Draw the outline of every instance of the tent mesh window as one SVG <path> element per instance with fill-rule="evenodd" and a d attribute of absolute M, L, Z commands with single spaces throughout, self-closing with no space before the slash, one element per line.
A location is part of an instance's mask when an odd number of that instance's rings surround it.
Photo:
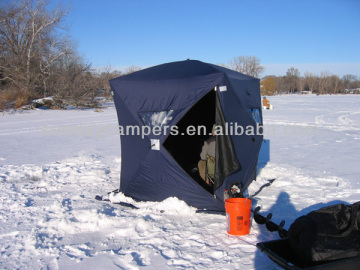
<path fill-rule="evenodd" d="M 178 135 L 170 134 L 163 144 L 163 145 L 182 168 L 189 176 L 211 193 L 214 193 L 213 189 L 206 184 L 204 180 L 202 180 L 198 173 L 191 172 L 193 168 L 197 168 L 197 164 L 200 159 L 201 150 L 205 140 L 212 136 L 212 128 L 215 123 L 216 103 L 216 92 L 212 90 L 200 99 L 182 118 L 177 124 L 178 130 Z M 187 135 L 187 130 L 189 126 L 195 127 L 195 135 Z"/>
<path fill-rule="evenodd" d="M 144 112 L 140 112 L 138 113 L 144 125 L 152 127 L 157 126 L 161 127 L 169 125 L 169 124 L 172 120 L 178 113 L 178 111 L 176 110 L 170 110 L 168 111 L 164 111 Z"/>
<path fill-rule="evenodd" d="M 261 125 L 262 125 L 262 122 L 260 110 L 259 108 L 253 108 L 249 109 L 249 111 L 256 123 L 257 123 Z"/>

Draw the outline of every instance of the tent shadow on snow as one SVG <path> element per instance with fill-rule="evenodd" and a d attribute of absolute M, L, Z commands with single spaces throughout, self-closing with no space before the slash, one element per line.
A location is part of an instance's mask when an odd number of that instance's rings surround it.
<path fill-rule="evenodd" d="M 290 225 L 294 222 L 296 218 L 307 214 L 312 211 L 325 207 L 337 204 L 349 204 L 348 202 L 337 200 L 325 203 L 318 203 L 305 208 L 299 211 L 298 212 L 291 202 L 289 194 L 286 192 L 281 192 L 278 197 L 276 202 L 269 210 L 265 212 L 259 211 L 263 216 L 267 216 L 269 213 L 273 213 L 272 221 L 278 224 L 284 219 L 286 223 L 284 227 L 287 231 L 289 229 Z M 269 232 L 265 225 L 259 225 L 260 234 L 258 234 L 257 243 L 263 242 L 280 239 L 280 238 L 277 232 Z M 266 254 L 257 249 L 255 257 L 255 269 L 264 269 L 264 260 L 270 260 Z M 257 203 L 256 198 L 253 198 L 253 208 L 255 208 Z M 274 267 L 278 267 L 274 262 Z"/>

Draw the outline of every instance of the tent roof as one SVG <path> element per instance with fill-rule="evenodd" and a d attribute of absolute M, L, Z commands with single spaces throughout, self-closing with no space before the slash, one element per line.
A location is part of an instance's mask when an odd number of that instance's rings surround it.
<path fill-rule="evenodd" d="M 186 60 L 184 61 L 180 61 L 162 64 L 160 65 L 145 69 L 114 79 L 114 80 L 127 81 L 140 81 L 167 80 L 187 78 L 207 75 L 219 73 L 226 73 L 230 77 L 236 79 L 242 80 L 246 80 L 257 79 L 252 77 L 242 74 L 226 68 L 211 64 L 206 63 L 196 60 Z"/>

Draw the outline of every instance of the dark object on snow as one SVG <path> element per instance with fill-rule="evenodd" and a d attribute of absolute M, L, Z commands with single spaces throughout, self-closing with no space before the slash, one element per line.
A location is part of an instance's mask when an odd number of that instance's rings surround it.
<path fill-rule="evenodd" d="M 282 220 L 279 225 L 278 225 L 271 221 L 272 215 L 272 213 L 270 213 L 265 217 L 259 213 L 260 209 L 260 206 L 259 206 L 254 209 L 256 210 L 252 210 L 255 222 L 260 225 L 265 224 L 267 229 L 271 232 L 275 232 L 276 231 L 278 232 L 280 237 L 282 238 L 286 238 L 288 235 L 288 231 L 283 228 L 285 224 L 285 220 Z"/>
<path fill-rule="evenodd" d="M 270 186 L 276 179 L 277 178 L 271 179 L 270 179 L 267 181 L 269 182 L 261 186 L 259 190 L 254 193 L 254 194 L 248 197 L 251 199 L 256 196 L 261 192 L 263 188 Z"/>
<path fill-rule="evenodd" d="M 257 246 L 262 252 L 266 253 L 268 257 L 280 266 L 285 269 L 294 270 L 360 270 L 360 257 L 355 257 L 331 261 L 313 262 L 307 264 L 302 261 L 296 254 L 291 247 L 288 238 L 283 239 L 259 243 L 258 242 Z"/>
<path fill-rule="evenodd" d="M 169 197 L 176 197 L 197 208 L 212 211 L 225 211 L 224 202 L 224 192 L 230 183 L 240 181 L 244 190 L 255 179 L 257 162 L 263 138 L 258 129 L 262 129 L 262 118 L 260 88 L 260 80 L 222 67 L 194 60 L 188 60 L 159 65 L 110 80 L 119 123 L 121 139 L 121 168 L 120 191 L 138 201 L 161 201 Z M 214 124 L 222 130 L 224 135 L 216 135 L 216 166 L 214 185 L 209 189 L 202 179 L 197 179 L 195 174 L 191 172 L 198 160 L 203 143 L 210 135 Z M 190 125 L 200 132 L 196 135 L 188 130 Z M 241 132 L 240 126 L 247 131 L 251 128 L 255 133 Z"/>
<path fill-rule="evenodd" d="M 259 224 L 266 224 L 267 229 L 271 231 L 279 230 L 279 235 L 284 239 L 259 243 L 258 242 L 257 247 L 268 255 L 269 258 L 285 269 L 298 270 L 302 269 L 313 270 L 317 269 L 336 270 L 356 270 L 360 269 L 360 201 L 351 205 L 339 204 L 319 209 L 297 219 L 294 222 L 290 227 L 289 231 L 283 230 L 284 220 L 279 225 L 273 224 L 270 220 L 272 216 L 271 212 L 266 218 L 259 213 L 260 207 L 258 207 L 253 211 L 254 215 L 254 220 Z"/>
<path fill-rule="evenodd" d="M 288 234 L 290 245 L 299 258 L 306 263 L 321 261 L 327 261 L 344 258 L 360 256 L 360 201 L 351 205 L 339 204 L 323 208 L 309 213 L 296 219 L 290 227 Z"/>
<path fill-rule="evenodd" d="M 134 209 L 139 209 L 139 208 L 132 204 L 124 202 L 113 202 L 111 203 L 116 204 L 121 206 L 128 207 Z M 103 196 L 96 195 L 95 198 L 96 200 L 106 202 L 112 202 L 109 199 L 105 198 L 101 197 Z M 110 192 L 107 194 L 114 193 L 118 193 L 116 189 L 115 191 Z"/>

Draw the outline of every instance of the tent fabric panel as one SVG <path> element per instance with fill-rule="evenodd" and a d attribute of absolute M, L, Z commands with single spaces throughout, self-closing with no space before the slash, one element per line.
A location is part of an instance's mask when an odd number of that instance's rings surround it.
<path fill-rule="evenodd" d="M 262 141 L 262 135 L 245 135 L 246 127 L 252 127 L 256 133 L 256 124 L 248 110 L 247 106 L 244 101 L 239 99 L 234 92 L 232 86 L 229 82 L 227 85 L 229 91 L 223 92 L 219 92 L 219 99 L 222 105 L 223 112 L 225 119 L 229 126 L 233 126 L 233 134 L 231 137 L 236 155 L 242 169 L 228 177 L 225 182 L 225 186 L 233 182 L 241 182 L 245 188 L 250 184 L 251 180 L 249 178 L 256 163 L 258 152 L 260 149 Z M 236 135 L 235 126 L 238 125 L 244 127 L 244 134 L 240 135 Z"/>
<path fill-rule="evenodd" d="M 135 175 L 133 177 L 133 182 L 142 181 L 144 180 L 148 182 L 159 183 L 163 183 L 171 186 L 177 189 L 187 189 L 196 190 L 199 192 L 205 191 L 190 177 L 170 155 L 162 145 L 160 151 L 153 150 L 149 152 L 141 164 Z"/>
<path fill-rule="evenodd" d="M 223 183 L 225 178 L 235 172 L 242 168 L 241 167 L 236 157 L 235 152 L 231 139 L 229 135 L 224 134 L 216 136 L 216 156 L 215 161 L 216 159 L 216 165 L 214 190 L 218 189 Z M 215 121 L 217 126 L 221 126 L 224 132 L 226 127 L 226 123 L 221 106 L 220 100 L 218 95 L 216 95 L 216 117 Z"/>
<path fill-rule="evenodd" d="M 128 185 L 150 148 L 150 143 L 147 141 L 142 139 L 141 136 L 133 135 L 120 135 L 121 153 L 121 164 L 120 189 L 124 189 Z M 116 105 L 118 120 L 120 126 L 125 127 L 128 125 L 137 125 L 137 121 L 134 120 L 132 115 L 122 101 L 118 96 L 119 95 L 114 94 L 114 101 Z"/>
<path fill-rule="evenodd" d="M 220 73 L 218 74 L 212 74 L 204 76 L 185 79 L 167 80 L 162 81 L 160 80 L 147 82 L 139 81 L 123 81 L 115 79 L 111 80 L 110 83 L 114 89 L 122 99 L 131 112 L 146 111 L 159 111 L 176 110 L 186 108 L 193 100 L 197 100 L 202 96 L 210 89 L 221 82 L 225 75 Z"/>
<path fill-rule="evenodd" d="M 168 197 L 175 196 L 193 206 L 202 209 L 209 209 L 208 201 L 214 201 L 213 205 L 210 209 L 214 207 L 218 210 L 222 210 L 219 199 L 214 200 L 214 196 L 205 190 L 197 183 L 184 171 L 178 165 L 169 155 L 165 149 L 160 151 L 150 151 L 125 190 L 123 190 L 124 194 L 140 200 L 144 200 L 161 201 Z"/>
<path fill-rule="evenodd" d="M 222 67 L 210 64 L 215 68 L 225 73 L 227 78 L 232 85 L 235 92 L 238 97 L 242 99 L 246 100 L 246 105 L 247 103 L 249 109 L 252 108 L 261 108 L 260 83 L 260 79 L 253 77 Z"/>
<path fill-rule="evenodd" d="M 262 110 L 260 90 L 260 80 L 256 78 L 251 79 L 253 80 L 243 81 L 235 80 L 230 78 L 230 81 L 233 86 L 234 94 L 239 98 L 248 109 L 249 115 L 250 113 L 249 119 L 251 122 L 254 121 L 253 127 L 256 132 L 257 128 L 257 123 L 251 113 L 251 109 L 258 109 L 260 119 L 262 119 Z M 263 135 L 256 135 L 251 138 L 256 140 L 251 143 L 249 141 L 248 145 L 251 150 L 248 154 L 249 159 L 247 161 L 246 172 L 244 172 L 243 180 L 243 184 L 245 188 L 249 186 L 252 181 L 256 178 L 256 168 L 257 164 L 258 156 L 261 146 L 263 139 Z"/>
<path fill-rule="evenodd" d="M 143 126 L 143 122 L 137 113 L 145 111 L 160 111 L 175 110 L 180 111 L 172 121 L 171 125 L 175 125 L 188 110 L 203 96 L 217 85 L 222 83 L 224 79 L 224 74 L 210 74 L 212 75 L 182 80 L 176 80 L 160 82 L 161 81 L 143 82 L 133 82 L 111 81 L 112 88 L 122 100 L 124 105 L 128 108 L 132 115 L 137 121 L 136 125 Z M 154 136 L 149 137 L 154 138 Z"/>
<path fill-rule="evenodd" d="M 162 201 L 170 197 L 176 197 L 186 202 L 190 206 L 194 207 L 198 209 L 205 210 L 219 211 L 224 212 L 225 210 L 224 203 L 220 199 L 216 198 L 210 194 L 201 194 L 197 193 L 192 190 L 185 190 L 175 189 L 172 187 L 165 184 L 158 184 L 150 183 L 142 181 L 141 182 L 137 181 L 132 183 L 128 188 L 124 194 L 127 196 L 129 196 L 138 201 Z M 188 196 L 184 199 L 184 193 Z"/>
<path fill-rule="evenodd" d="M 229 79 L 233 87 L 234 91 L 234 92 L 239 99 L 244 101 L 248 109 L 255 108 L 262 108 L 261 101 L 261 97 L 259 89 L 260 89 L 260 80 L 256 79 L 244 81 L 235 80 L 230 78 L 231 79 Z"/>

